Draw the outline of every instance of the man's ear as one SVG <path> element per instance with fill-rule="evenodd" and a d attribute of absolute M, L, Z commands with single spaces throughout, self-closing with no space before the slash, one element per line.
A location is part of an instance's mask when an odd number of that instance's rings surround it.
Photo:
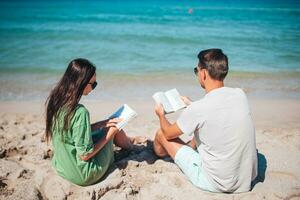
<path fill-rule="evenodd" d="M 203 80 L 206 80 L 208 71 L 205 69 L 203 69 L 202 72 L 202 76 Z"/>

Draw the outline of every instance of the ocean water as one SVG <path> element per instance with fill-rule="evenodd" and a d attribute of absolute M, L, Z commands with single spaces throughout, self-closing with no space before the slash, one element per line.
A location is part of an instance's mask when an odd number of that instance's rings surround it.
<path fill-rule="evenodd" d="M 96 1 L 37 0 L 25 1 L 8 0 L 0 2 L 0 70 L 20 72 L 27 71 L 41 72 L 46 71 L 63 71 L 71 59 L 78 57 L 89 58 L 99 69 L 113 73 L 124 73 L 135 74 L 173 70 L 178 71 L 191 69 L 196 65 L 198 51 L 208 48 L 221 48 L 229 57 L 231 70 L 237 71 L 266 72 L 289 71 L 300 71 L 300 1 L 253 1 L 238 1 L 170 0 L 160 1 L 156 0 Z"/>
<path fill-rule="evenodd" d="M 192 69 L 197 63 L 197 55 L 200 50 L 211 48 L 221 48 L 229 58 L 230 71 L 239 74 L 276 74 L 274 79 L 267 75 L 269 81 L 260 80 L 258 84 L 252 84 L 254 76 L 247 79 L 249 83 L 245 88 L 267 88 L 271 85 L 276 88 L 286 84 L 285 89 L 299 93 L 300 85 L 300 1 L 282 0 L 271 1 L 247 0 L 243 1 L 233 0 L 224 1 L 216 0 L 128 0 L 124 1 L 108 0 L 73 1 L 67 0 L 1 0 L 0 8 L 0 100 L 29 99 L 44 99 L 63 72 L 70 60 L 79 57 L 87 58 L 97 66 L 97 72 L 102 80 L 102 85 L 111 92 L 103 93 L 109 98 L 119 91 L 117 82 L 121 79 L 122 84 L 132 88 L 138 96 L 148 96 L 154 91 L 152 81 L 164 81 L 172 78 L 171 84 L 164 84 L 170 87 L 180 87 L 180 82 L 189 81 L 193 75 Z M 281 72 L 292 76 L 285 76 L 284 81 L 273 83 L 281 79 Z M 161 88 L 162 83 L 157 83 L 155 90 Z M 114 98 L 125 97 L 125 93 Z M 236 79 L 236 83 L 241 83 L 240 79 Z M 141 84 L 145 79 L 147 84 Z M 138 89 L 134 90 L 138 84 Z"/>

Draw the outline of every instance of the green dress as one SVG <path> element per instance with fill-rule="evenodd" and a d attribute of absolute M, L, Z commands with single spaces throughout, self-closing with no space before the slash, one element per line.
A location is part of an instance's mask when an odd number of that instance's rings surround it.
<path fill-rule="evenodd" d="M 76 109 L 74 115 L 71 119 L 69 129 L 62 132 L 63 120 L 63 112 L 61 112 L 52 130 L 53 136 L 52 140 L 54 151 L 54 155 L 52 160 L 52 164 L 60 176 L 78 185 L 87 186 L 85 185 L 90 185 L 98 181 L 105 173 L 114 160 L 113 149 L 113 143 L 111 139 L 94 157 L 87 161 L 81 160 L 80 156 L 92 152 L 94 144 L 93 145 L 92 134 L 98 136 L 98 138 L 106 134 L 102 131 L 98 131 L 98 133 L 91 133 L 91 129 L 89 113 L 85 107 L 79 104 Z"/>

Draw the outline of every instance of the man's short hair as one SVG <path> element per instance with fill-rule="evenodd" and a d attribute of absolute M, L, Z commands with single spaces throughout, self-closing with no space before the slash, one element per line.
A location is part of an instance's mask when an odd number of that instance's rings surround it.
<path fill-rule="evenodd" d="M 216 80 L 223 81 L 226 76 L 228 72 L 228 60 L 227 56 L 223 53 L 221 49 L 209 49 L 201 51 L 198 55 L 199 63 L 198 65 L 200 69 L 207 69 L 209 74 L 211 78 Z"/>

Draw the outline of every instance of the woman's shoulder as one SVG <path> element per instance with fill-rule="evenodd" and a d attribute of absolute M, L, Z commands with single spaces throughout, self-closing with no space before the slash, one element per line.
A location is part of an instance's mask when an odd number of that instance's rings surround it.
<path fill-rule="evenodd" d="M 83 122 L 88 122 L 89 120 L 89 114 L 88 110 L 81 104 L 77 104 L 79 105 L 75 108 L 74 114 L 72 120 L 72 124 L 75 126 L 77 126 Z"/>
<path fill-rule="evenodd" d="M 84 105 L 80 104 L 79 103 L 75 109 L 75 114 L 78 113 L 78 114 L 83 113 L 88 113 L 88 110 L 86 109 Z"/>

